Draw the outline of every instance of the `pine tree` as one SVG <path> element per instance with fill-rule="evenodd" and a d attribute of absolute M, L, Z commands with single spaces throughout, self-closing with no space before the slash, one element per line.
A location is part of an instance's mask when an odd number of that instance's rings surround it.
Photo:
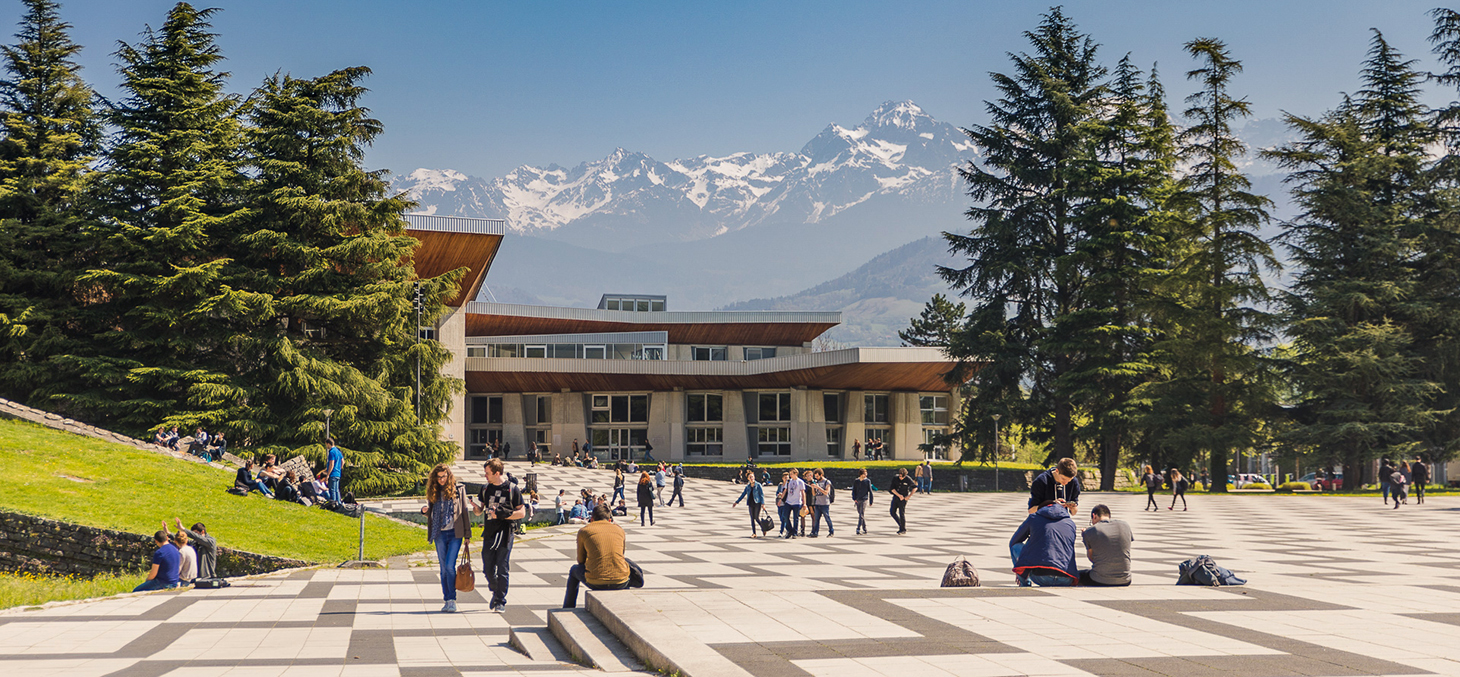
<path fill-rule="evenodd" d="M 1203 64 L 1186 75 L 1201 84 L 1201 89 L 1187 98 L 1186 118 L 1193 123 L 1179 134 L 1179 156 L 1189 167 L 1173 200 L 1184 210 L 1186 250 L 1162 281 L 1163 298 L 1156 322 L 1160 337 L 1152 349 L 1160 374 L 1144 393 L 1151 406 L 1142 427 L 1157 433 L 1153 443 L 1181 463 L 1206 450 L 1217 490 L 1224 491 L 1230 451 L 1252 447 L 1259 433 L 1260 418 L 1272 412 L 1272 370 L 1257 345 L 1271 338 L 1276 318 L 1265 309 L 1271 297 L 1259 272 L 1278 266 L 1270 247 L 1256 232 L 1267 219 L 1268 199 L 1250 192 L 1251 184 L 1233 164 L 1247 149 L 1232 131 L 1232 122 L 1251 115 L 1247 101 L 1232 97 L 1228 85 L 1242 67 L 1219 39 L 1202 38 L 1186 43 L 1186 50 Z"/>
<path fill-rule="evenodd" d="M 88 194 L 101 135 L 99 120 L 93 108 L 94 93 L 82 79 L 75 58 L 81 48 L 69 39 L 70 26 L 59 18 L 57 4 L 51 0 L 26 0 L 27 11 L 14 45 L 2 47 L 7 77 L 0 81 L 0 235 L 0 334 L 11 340 L 0 342 L 0 392 L 11 399 L 34 401 L 61 378 L 50 359 L 57 355 L 87 351 L 83 321 L 84 310 L 75 295 L 75 278 L 89 255 L 93 210 Z"/>
<path fill-rule="evenodd" d="M 934 295 L 926 305 L 919 317 L 910 319 L 908 329 L 899 331 L 898 335 L 904 343 L 911 346 L 931 347 L 947 347 L 950 343 L 952 333 L 956 331 L 966 316 L 966 305 L 961 302 L 955 304 L 940 293 Z"/>
<path fill-rule="evenodd" d="M 1034 53 L 1014 55 L 1014 74 L 992 74 L 1001 99 L 986 104 L 991 124 L 964 130 L 980 151 L 981 159 L 960 171 L 976 204 L 965 213 L 975 224 L 970 235 L 944 233 L 951 252 L 967 255 L 971 265 L 958 269 L 939 267 L 940 275 L 961 294 L 978 299 L 968 328 L 951 342 L 949 354 L 960 363 L 954 377 L 973 379 L 966 427 L 980 431 L 991 413 L 1010 414 L 1038 432 L 1036 439 L 1050 439 L 1052 457 L 1074 456 L 1074 401 L 1063 377 L 1071 370 L 1073 356 L 1047 345 L 1050 324 L 1079 307 L 1082 272 L 1075 263 L 1080 214 L 1088 199 L 1073 181 L 1091 159 L 1092 137 L 1098 130 L 1097 116 L 1107 94 L 1106 69 L 1097 62 L 1095 43 L 1056 7 L 1047 12 L 1037 30 L 1026 33 Z"/>
<path fill-rule="evenodd" d="M 416 277 L 409 261 L 418 241 L 404 233 L 403 213 L 414 204 L 391 191 L 383 173 L 361 168 L 364 151 L 382 128 L 359 103 L 368 68 L 348 68 L 314 79 L 271 76 L 252 97 L 247 113 L 247 152 L 254 177 L 247 188 L 249 211 L 228 276 L 231 287 L 250 290 L 260 301 L 229 345 L 235 357 L 226 380 L 194 387 L 194 402 L 202 408 L 221 412 L 227 427 L 260 443 L 259 453 L 303 453 L 323 463 L 324 409 L 333 409 L 332 430 L 346 453 L 346 484 L 353 492 L 377 495 L 406 489 L 435 464 L 454 457 L 453 444 L 438 440 L 450 397 L 463 386 L 439 371 L 451 355 L 435 341 L 418 341 L 412 297 Z M 443 310 L 443 301 L 455 294 L 463 271 L 420 282 L 426 294 L 425 321 L 433 321 Z M 421 360 L 424 423 L 417 424 L 413 390 L 416 360 Z"/>
<path fill-rule="evenodd" d="M 239 128 L 235 118 L 236 98 L 223 92 L 227 74 L 213 69 L 223 59 L 207 20 L 215 10 L 197 10 L 184 2 L 171 9 L 160 31 L 146 30 L 139 45 L 122 45 L 117 52 L 126 98 L 110 110 L 110 123 L 116 127 L 99 193 L 106 210 L 98 262 L 80 280 L 111 328 L 92 337 L 101 354 L 61 358 L 86 376 L 86 386 L 64 398 L 94 421 L 138 436 L 159 423 L 217 428 L 222 420 L 187 405 L 188 391 L 195 385 L 227 378 L 216 364 L 227 352 L 236 327 L 228 319 L 259 301 L 228 288 L 222 279 L 231 243 L 235 240 L 239 206 Z"/>
<path fill-rule="evenodd" d="M 1430 169 L 1429 208 L 1416 242 L 1417 253 L 1413 265 L 1418 297 L 1425 310 L 1412 336 L 1424 361 L 1424 379 L 1440 384 L 1440 393 L 1431 406 L 1442 413 L 1433 419 L 1424 436 L 1424 453 L 1434 461 L 1460 456 L 1460 103 L 1453 103 L 1435 112 L 1435 130 L 1446 152 Z M 1433 49 L 1444 70 L 1429 77 L 1445 87 L 1460 87 L 1460 13 L 1444 7 L 1433 11 L 1435 27 L 1430 37 Z"/>
<path fill-rule="evenodd" d="M 1429 405 L 1440 388 L 1424 378 L 1424 360 L 1413 338 L 1425 311 L 1412 266 L 1429 193 L 1425 145 L 1434 137 L 1425 107 L 1419 102 L 1421 75 L 1376 31 L 1362 74 L 1364 89 L 1320 120 L 1288 115 L 1288 123 L 1302 139 L 1267 154 L 1291 170 L 1295 202 L 1305 210 L 1294 222 L 1285 225 L 1283 238 L 1297 266 L 1292 292 L 1285 297 L 1293 344 L 1292 373 L 1300 398 L 1299 421 L 1290 437 L 1318 453 L 1320 462 L 1343 461 L 1346 477 L 1362 478 L 1361 468 L 1374 458 L 1411 453 L 1436 414 Z"/>

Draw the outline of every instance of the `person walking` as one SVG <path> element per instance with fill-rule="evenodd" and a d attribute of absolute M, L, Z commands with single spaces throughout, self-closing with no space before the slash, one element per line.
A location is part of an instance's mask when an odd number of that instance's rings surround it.
<path fill-rule="evenodd" d="M 914 471 L 915 489 L 916 493 L 923 493 L 923 479 L 924 465 L 920 463 L 916 466 Z"/>
<path fill-rule="evenodd" d="M 1390 495 L 1392 491 L 1392 482 L 1391 478 L 1396 471 L 1396 469 L 1388 458 L 1382 458 L 1378 474 L 1378 478 L 1384 503 L 1388 504 Z"/>
<path fill-rule="evenodd" d="M 525 510 L 520 491 L 515 483 L 509 482 L 501 459 L 492 459 L 483 464 L 487 481 L 479 493 L 480 506 L 474 506 L 474 513 L 484 515 L 482 536 L 483 558 L 483 574 L 492 593 L 489 605 L 489 610 L 500 613 L 505 610 L 510 578 L 510 558 L 515 536 L 515 521 L 523 518 Z"/>
<path fill-rule="evenodd" d="M 637 486 L 637 499 L 640 510 L 641 526 L 645 526 L 645 516 L 647 510 L 648 525 L 654 525 L 653 510 L 655 502 L 652 481 L 648 471 L 642 471 Z"/>
<path fill-rule="evenodd" d="M 802 506 L 798 513 L 800 517 L 799 532 L 799 536 L 803 537 L 807 536 L 808 525 L 811 521 L 811 517 L 813 508 L 812 497 L 812 485 L 814 480 L 812 471 L 808 469 L 801 472 L 800 476 L 804 487 L 803 491 Z"/>
<path fill-rule="evenodd" d="M 624 489 L 625 485 L 625 479 L 621 461 L 615 469 L 613 501 L 623 500 L 625 497 Z"/>
<path fill-rule="evenodd" d="M 905 468 L 899 468 L 889 490 L 892 496 L 890 513 L 898 526 L 897 535 L 906 535 L 906 506 L 909 499 L 914 490 L 913 482 L 908 476 Z"/>
<path fill-rule="evenodd" d="M 818 468 L 812 472 L 813 481 L 810 486 L 813 515 L 813 525 L 810 538 L 818 538 L 822 520 L 825 520 L 829 538 L 834 536 L 834 527 L 829 512 L 831 493 L 833 489 L 832 482 L 824 477 L 824 471 Z"/>
<path fill-rule="evenodd" d="M 1187 505 L 1185 495 L 1188 486 L 1188 482 L 1181 471 L 1177 468 L 1173 468 L 1171 477 L 1172 495 L 1172 502 L 1167 510 L 1174 510 L 1174 504 L 1179 497 L 1183 505 L 1183 511 L 1187 511 Z"/>
<path fill-rule="evenodd" d="M 427 480 L 426 494 L 427 504 L 421 508 L 421 513 L 428 516 L 427 540 L 434 544 L 438 560 L 438 570 L 444 605 L 440 611 L 454 614 L 457 610 L 457 597 L 456 582 L 458 557 L 463 543 L 469 541 L 471 533 L 470 512 L 471 507 L 463 484 L 458 483 L 449 465 L 439 463 L 432 470 Z"/>
<path fill-rule="evenodd" d="M 1394 468 L 1390 476 L 1390 492 L 1394 501 L 1394 509 L 1397 509 L 1404 500 L 1407 494 L 1406 487 L 1406 479 L 1404 473 L 1405 467 L 1402 461 L 1399 466 Z"/>
<path fill-rule="evenodd" d="M 804 499 L 806 487 L 805 482 L 793 471 L 789 471 L 785 482 L 782 486 L 781 494 L 786 516 L 786 538 L 795 539 L 802 525 L 800 511 L 804 505 Z"/>
<path fill-rule="evenodd" d="M 751 524 L 751 532 L 752 538 L 756 538 L 756 530 L 759 525 L 759 518 L 764 502 L 763 488 L 753 480 L 753 471 L 750 480 L 746 485 L 738 499 L 732 504 L 732 508 L 738 506 L 741 501 L 746 501 L 748 505 Z M 762 536 L 769 535 L 762 529 Z"/>
<path fill-rule="evenodd" d="M 660 505 L 665 505 L 663 498 L 662 493 L 666 485 L 666 470 L 664 464 L 660 463 L 657 467 L 654 477 L 655 496 Z"/>
<path fill-rule="evenodd" d="M 872 503 L 873 489 L 869 478 L 867 469 L 861 468 L 858 478 L 852 485 L 852 497 L 857 509 L 857 528 L 855 533 L 859 535 L 867 533 L 867 527 L 865 519 L 865 508 Z"/>
<path fill-rule="evenodd" d="M 1416 459 L 1410 466 L 1412 483 L 1411 487 L 1416 499 L 1416 504 L 1423 504 L 1425 496 L 1425 487 L 1429 480 L 1429 467 L 1420 459 Z"/>
<path fill-rule="evenodd" d="M 678 468 L 674 474 L 672 482 L 672 493 L 666 505 L 672 506 L 677 497 L 679 501 L 679 507 L 684 508 L 683 488 L 685 483 L 685 477 L 682 468 Z"/>
<path fill-rule="evenodd" d="M 565 489 L 560 489 L 559 493 L 555 498 L 556 519 L 555 524 L 560 525 L 566 522 L 567 517 L 566 510 L 567 506 L 565 504 L 566 500 Z"/>
<path fill-rule="evenodd" d="M 330 437 L 325 441 L 328 445 L 326 467 L 328 478 L 328 496 L 330 501 L 337 503 L 341 502 L 340 484 L 342 479 L 343 457 L 342 451 L 338 447 L 334 438 Z"/>
<path fill-rule="evenodd" d="M 1144 473 L 1142 479 L 1142 483 L 1148 491 L 1148 499 L 1147 504 L 1144 510 L 1148 511 L 1153 510 L 1159 511 L 1159 506 L 1154 498 L 1154 494 L 1161 486 L 1162 482 L 1160 476 L 1155 473 L 1152 466 L 1148 464 L 1144 466 Z"/>
<path fill-rule="evenodd" d="M 933 489 L 933 467 L 930 460 L 926 459 L 924 461 L 924 471 L 923 475 L 924 487 L 923 494 L 931 494 Z"/>
<path fill-rule="evenodd" d="M 854 458 L 854 462 L 860 461 L 861 451 L 862 447 L 860 439 L 854 439 L 852 449 L 852 454 Z"/>

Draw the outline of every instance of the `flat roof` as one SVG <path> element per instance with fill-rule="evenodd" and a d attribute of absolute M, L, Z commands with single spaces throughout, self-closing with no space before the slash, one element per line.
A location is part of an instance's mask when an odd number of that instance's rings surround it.
<path fill-rule="evenodd" d="M 810 341 L 841 322 L 841 312 L 729 311 L 645 312 L 512 304 L 473 302 L 466 305 L 467 336 L 636 332 L 641 331 L 666 331 L 672 344 L 799 346 Z"/>

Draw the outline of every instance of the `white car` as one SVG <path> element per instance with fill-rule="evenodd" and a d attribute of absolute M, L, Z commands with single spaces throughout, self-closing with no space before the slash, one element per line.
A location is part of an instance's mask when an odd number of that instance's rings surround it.
<path fill-rule="evenodd" d="M 1240 473 L 1234 476 L 1229 476 L 1229 483 L 1234 484 L 1236 489 L 1242 489 L 1249 485 L 1256 483 L 1266 483 L 1266 479 L 1259 475 L 1250 473 Z"/>

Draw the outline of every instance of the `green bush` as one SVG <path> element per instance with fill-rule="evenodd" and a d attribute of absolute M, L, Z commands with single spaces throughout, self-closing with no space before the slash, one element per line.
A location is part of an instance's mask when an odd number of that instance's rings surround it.
<path fill-rule="evenodd" d="M 1277 489 L 1284 491 L 1307 491 L 1313 489 L 1307 482 L 1292 481 L 1281 484 Z"/>
<path fill-rule="evenodd" d="M 1273 488 L 1269 484 L 1261 482 L 1256 482 L 1244 486 L 1243 489 L 1252 490 L 1269 490 Z"/>

